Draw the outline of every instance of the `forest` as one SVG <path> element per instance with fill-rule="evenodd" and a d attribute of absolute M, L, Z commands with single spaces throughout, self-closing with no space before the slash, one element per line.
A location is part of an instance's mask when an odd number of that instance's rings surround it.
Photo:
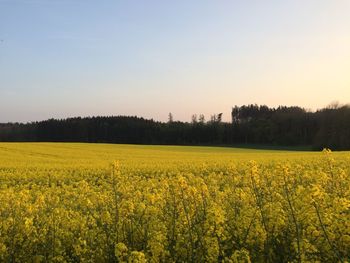
<path fill-rule="evenodd" d="M 315 111 L 309 111 L 300 107 L 293 107 L 281 106 L 274 108 L 263 105 L 250 104 L 252 105 L 232 106 L 231 117 L 231 122 L 222 122 L 222 113 L 212 115 L 209 120 L 205 120 L 204 115 L 192 115 L 191 122 L 174 121 L 170 112 L 168 122 L 161 122 L 150 119 L 146 119 L 134 116 L 115 116 L 79 117 L 63 119 L 56 119 L 27 123 L 0 123 L 0 141 L 7 142 L 81 142 L 104 143 L 141 144 L 181 145 L 260 145 L 287 146 L 307 146 L 315 150 L 326 148 L 334 150 L 350 150 L 350 105 L 334 105 Z"/>

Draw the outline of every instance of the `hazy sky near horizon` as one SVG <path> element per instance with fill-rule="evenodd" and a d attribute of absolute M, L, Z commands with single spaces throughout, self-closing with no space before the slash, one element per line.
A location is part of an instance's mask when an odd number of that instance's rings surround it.
<path fill-rule="evenodd" d="M 223 112 L 225 121 L 229 119 L 231 106 L 254 103 L 272 106 L 285 105 L 297 105 L 315 110 L 335 101 L 350 103 L 350 1 L 346 0 L 274 0 L 231 1 L 183 0 L 170 1 L 158 0 L 137 1 L 131 0 L 0 0 L 0 122 L 15 121 L 28 121 L 75 116 L 110 115 L 135 115 L 166 121 L 169 112 L 173 113 L 175 120 L 190 120 L 191 115 L 203 113 L 208 119 L 212 113 Z"/>

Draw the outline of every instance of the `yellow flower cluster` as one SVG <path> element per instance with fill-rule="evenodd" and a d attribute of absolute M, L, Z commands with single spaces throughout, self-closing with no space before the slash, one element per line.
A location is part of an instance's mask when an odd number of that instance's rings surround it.
<path fill-rule="evenodd" d="M 229 162 L 216 156 L 213 162 L 197 163 L 190 160 L 170 160 L 160 164 L 156 162 L 147 164 L 115 162 L 108 168 L 93 168 L 70 166 L 14 167 L 1 163 L 0 170 L 0 262 L 350 262 L 350 165 L 348 157 L 336 157 L 327 149 L 321 157 L 313 159 Z M 174 164 L 181 161 L 182 165 Z"/>

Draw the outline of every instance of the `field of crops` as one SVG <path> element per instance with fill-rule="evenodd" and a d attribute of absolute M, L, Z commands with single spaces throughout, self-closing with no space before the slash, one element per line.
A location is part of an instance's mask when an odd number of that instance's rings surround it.
<path fill-rule="evenodd" d="M 110 145 L 98 144 L 20 143 L 0 143 L 0 262 L 350 262 L 350 153 L 277 151 L 200 147 Z"/>

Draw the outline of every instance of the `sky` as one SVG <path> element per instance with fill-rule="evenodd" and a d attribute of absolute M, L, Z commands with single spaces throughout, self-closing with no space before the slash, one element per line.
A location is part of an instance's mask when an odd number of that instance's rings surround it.
<path fill-rule="evenodd" d="M 179 0 L 174 1 L 160 0 L 0 0 L 0 122 L 23 122 L 79 116 L 116 115 L 134 115 L 166 121 L 170 112 L 174 115 L 174 120 L 189 121 L 192 114 L 204 114 L 208 120 L 210 115 L 223 112 L 223 120 L 229 120 L 231 106 L 255 103 L 275 107 L 279 105 L 298 105 L 314 111 L 333 102 L 350 103 L 350 1 L 346 0 L 248 0 L 235 1 Z"/>

